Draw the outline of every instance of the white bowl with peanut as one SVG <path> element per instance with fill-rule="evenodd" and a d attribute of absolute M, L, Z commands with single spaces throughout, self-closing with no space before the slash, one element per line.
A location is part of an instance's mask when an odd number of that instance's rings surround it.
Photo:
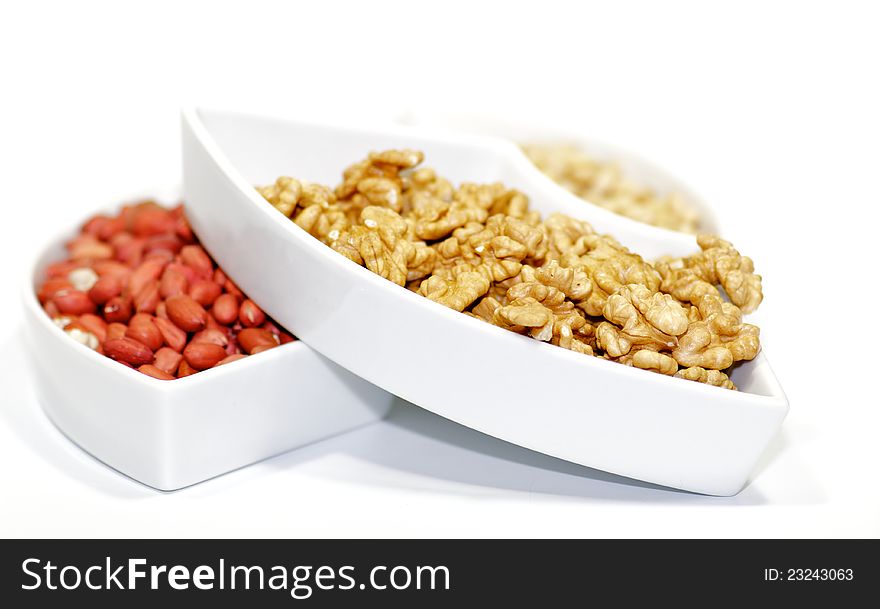
<path fill-rule="evenodd" d="M 68 256 L 64 247 L 76 234 L 72 231 L 53 240 L 33 262 L 22 289 L 26 337 L 37 397 L 47 415 L 68 438 L 108 466 L 146 485 L 166 492 L 185 487 L 289 450 L 383 418 L 391 406 L 392 396 L 351 374 L 297 340 L 265 350 L 241 341 L 250 350 L 228 356 L 216 344 L 200 342 L 195 327 L 174 330 L 182 337 L 179 345 L 171 335 L 157 333 L 154 345 L 142 325 L 152 326 L 150 319 L 172 323 L 143 298 L 134 297 L 135 312 L 123 338 L 102 335 L 125 323 L 101 323 L 100 317 L 114 311 L 113 300 L 69 310 L 100 279 L 93 269 L 107 252 L 98 252 L 99 241 L 85 244 L 95 251 L 76 258 L 54 294 L 37 293 L 46 285 L 47 268 Z M 220 351 L 210 362 L 203 359 L 213 351 Z M 101 260 L 111 265 L 124 266 L 113 260 Z M 140 267 L 135 267 L 126 277 L 131 278 Z M 208 318 L 219 309 L 209 308 Z"/>

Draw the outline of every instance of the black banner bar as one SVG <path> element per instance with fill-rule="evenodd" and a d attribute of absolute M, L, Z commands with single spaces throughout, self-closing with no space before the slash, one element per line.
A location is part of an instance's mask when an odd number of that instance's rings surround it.
<path fill-rule="evenodd" d="M 201 602 L 260 607 L 333 607 L 380 602 L 384 607 L 447 606 L 453 602 L 489 599 L 494 603 L 532 604 L 541 607 L 576 602 L 585 606 L 610 598 L 627 607 L 636 600 L 674 600 L 683 606 L 717 601 L 798 600 L 841 602 L 880 593 L 880 542 L 864 540 L 665 540 L 362 540 L 105 540 L 35 541 L 0 541 L 0 603 L 8 607 L 59 606 L 63 603 L 87 603 L 89 607 L 137 606 L 161 602 L 163 607 L 188 606 Z"/>

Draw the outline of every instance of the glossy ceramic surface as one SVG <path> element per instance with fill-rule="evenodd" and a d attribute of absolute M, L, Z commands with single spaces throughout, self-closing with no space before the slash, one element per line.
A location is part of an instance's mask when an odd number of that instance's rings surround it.
<path fill-rule="evenodd" d="M 455 182 L 497 180 L 526 192 L 541 213 L 559 211 L 585 219 L 647 256 L 693 252 L 694 237 L 641 224 L 584 203 L 541 174 L 510 141 L 405 127 L 374 129 L 322 125 L 191 109 L 183 115 L 184 190 L 192 224 L 214 257 L 262 307 L 315 350 L 355 374 L 415 404 L 481 432 L 570 461 L 653 483 L 709 494 L 728 495 L 739 491 L 787 413 L 788 403 L 764 355 L 735 369 L 732 377 L 742 391 L 734 392 L 646 372 L 541 343 L 452 311 L 385 280 L 330 250 L 276 211 L 252 188 L 284 174 L 335 185 L 344 167 L 372 150 L 393 147 L 419 148 L 426 153 L 427 164 Z"/>

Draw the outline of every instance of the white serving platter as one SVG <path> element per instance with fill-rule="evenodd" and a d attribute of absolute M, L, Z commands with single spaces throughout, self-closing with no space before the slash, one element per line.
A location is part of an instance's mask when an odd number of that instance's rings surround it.
<path fill-rule="evenodd" d="M 269 457 L 381 419 L 391 407 L 392 396 L 339 367 L 298 340 L 236 362 L 171 381 L 154 379 L 113 361 L 68 337 L 43 311 L 34 292 L 48 264 L 64 258 L 63 238 L 58 238 L 34 260 L 22 290 L 26 336 L 38 400 L 49 417 L 64 434 L 90 454 L 120 472 L 148 486 L 167 491 L 185 487 Z"/>
<path fill-rule="evenodd" d="M 763 353 L 734 370 L 733 379 L 742 391 L 734 392 L 646 372 L 541 343 L 458 313 L 381 278 L 324 246 L 266 203 L 253 188 L 285 174 L 332 185 L 338 182 L 342 169 L 371 150 L 406 147 L 424 150 L 428 164 L 453 181 L 499 181 L 526 192 L 541 213 L 558 211 L 587 220 L 647 257 L 688 254 L 696 249 L 693 237 L 636 222 L 585 203 L 539 172 L 511 141 L 421 128 L 336 126 L 201 110 L 183 112 L 184 191 L 190 221 L 213 256 L 266 311 L 319 353 L 364 379 L 408 401 L 464 425 L 518 445 L 587 466 L 662 485 L 714 495 L 734 495 L 747 483 L 750 473 L 787 414 L 788 402 Z"/>

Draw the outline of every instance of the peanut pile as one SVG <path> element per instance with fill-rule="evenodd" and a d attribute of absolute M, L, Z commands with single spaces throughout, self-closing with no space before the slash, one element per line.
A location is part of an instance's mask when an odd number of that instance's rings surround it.
<path fill-rule="evenodd" d="M 663 228 L 696 234 L 700 215 L 677 193 L 660 194 L 649 188 L 637 184 L 626 178 L 616 164 L 597 160 L 589 156 L 575 146 L 562 144 L 547 144 L 543 145 L 523 145 L 523 150 L 533 163 L 543 172 L 559 184 L 583 199 L 629 218 Z"/>
<path fill-rule="evenodd" d="M 48 265 L 45 280 L 38 290 L 38 297 L 45 311 L 69 336 L 104 355 L 149 376 L 163 380 L 179 378 L 241 359 L 294 340 L 238 289 L 198 243 L 185 218 L 182 205 L 168 210 L 151 201 L 123 207 L 118 216 L 96 215 L 84 224 L 80 234 L 66 245 L 70 258 Z"/>
<path fill-rule="evenodd" d="M 752 312 L 762 300 L 761 281 L 748 257 L 741 256 L 731 244 L 714 236 L 698 236 L 700 251 L 684 258 L 667 258 L 651 264 L 610 237 L 596 233 L 588 223 L 557 213 L 542 220 L 524 194 L 498 183 L 453 185 L 428 168 L 419 168 L 423 154 L 413 150 L 376 151 L 344 171 L 342 183 L 334 188 L 280 176 L 273 185 L 257 188 L 264 198 L 303 229 L 344 256 L 391 281 L 453 309 L 514 332 L 581 353 L 668 375 L 735 390 L 726 372 L 738 361 L 754 359 L 760 348 L 758 327 L 742 322 L 742 314 Z"/>

